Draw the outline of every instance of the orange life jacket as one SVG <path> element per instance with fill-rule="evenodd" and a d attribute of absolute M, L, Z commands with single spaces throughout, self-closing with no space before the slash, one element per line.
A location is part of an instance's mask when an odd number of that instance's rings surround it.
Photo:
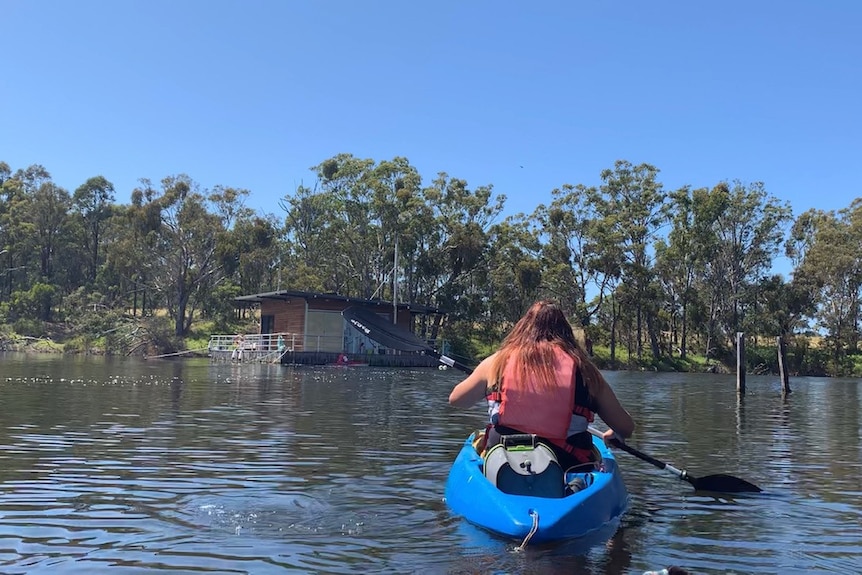
<path fill-rule="evenodd" d="M 490 403 L 499 402 L 494 423 L 502 427 L 534 434 L 581 459 L 588 455 L 590 443 L 587 427 L 594 419 L 594 407 L 579 373 L 579 362 L 563 350 L 556 349 L 554 361 L 555 384 L 549 389 L 542 386 L 535 374 L 528 374 L 527 380 L 515 385 L 507 385 L 506 382 L 516 381 L 518 376 L 513 361 L 508 362 L 503 371 L 500 391 L 489 396 Z"/>

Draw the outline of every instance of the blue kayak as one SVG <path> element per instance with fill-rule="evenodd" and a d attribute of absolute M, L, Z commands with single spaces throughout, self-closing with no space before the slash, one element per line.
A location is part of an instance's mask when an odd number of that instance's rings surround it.
<path fill-rule="evenodd" d="M 504 493 L 485 477 L 483 470 L 484 461 L 474 447 L 475 432 L 466 439 L 450 470 L 445 489 L 445 499 L 450 509 L 471 523 L 502 536 L 537 543 L 583 537 L 619 521 L 628 504 L 628 495 L 615 458 L 600 438 L 593 437 L 593 443 L 603 459 L 598 469 L 586 472 L 565 474 L 565 481 L 578 486 L 577 490 L 558 498 L 552 498 Z"/>

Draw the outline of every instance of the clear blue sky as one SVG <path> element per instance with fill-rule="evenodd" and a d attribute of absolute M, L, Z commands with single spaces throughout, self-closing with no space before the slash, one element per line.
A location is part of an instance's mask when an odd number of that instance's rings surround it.
<path fill-rule="evenodd" d="M 102 174 L 115 185 L 117 202 L 127 203 L 139 179 L 186 173 L 206 188 L 221 185 L 250 189 L 249 207 L 282 216 L 277 200 L 315 178 L 308 168 L 342 151 L 379 161 L 405 155 L 428 182 L 440 171 L 508 195 L 507 213 L 528 212 L 550 200 L 550 190 L 565 183 L 598 185 L 600 171 L 620 159 L 655 164 L 666 188 L 712 186 L 722 180 L 763 181 L 769 193 L 790 203 L 796 216 L 809 208 L 841 209 L 862 195 L 859 173 L 862 144 L 862 0 L 598 1 L 517 2 L 502 0 L 314 0 L 1 0 L 0 159 L 16 169 L 42 163 L 58 185 L 72 191 L 90 177 Z"/>

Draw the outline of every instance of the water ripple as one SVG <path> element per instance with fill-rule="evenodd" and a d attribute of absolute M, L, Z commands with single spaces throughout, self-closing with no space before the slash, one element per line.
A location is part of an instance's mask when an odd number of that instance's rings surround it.
<path fill-rule="evenodd" d="M 752 378 L 746 398 L 737 397 L 730 379 L 710 375 L 613 373 L 609 378 L 640 424 L 632 445 L 698 476 L 722 471 L 764 486 L 764 495 L 718 497 L 695 493 L 690 485 L 624 453 L 617 455 L 632 499 L 621 524 L 588 540 L 517 549 L 517 543 L 500 539 L 451 516 L 442 499 L 445 475 L 467 431 L 482 426 L 483 410 L 451 411 L 444 400 L 460 374 L 434 370 L 321 369 L 258 365 L 220 365 L 203 362 L 122 362 L 37 359 L 37 364 L 2 357 L 0 420 L 0 572 L 5 574 L 284 573 L 636 573 L 677 563 L 697 573 L 862 573 L 862 452 L 860 434 L 862 406 L 856 381 L 796 380 L 790 400 L 781 397 L 772 381 Z"/>

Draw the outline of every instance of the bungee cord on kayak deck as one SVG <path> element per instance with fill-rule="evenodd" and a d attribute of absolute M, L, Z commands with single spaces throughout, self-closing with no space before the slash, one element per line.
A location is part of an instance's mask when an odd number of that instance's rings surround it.
<path fill-rule="evenodd" d="M 539 516 L 538 512 L 534 510 L 530 510 L 530 515 L 533 521 L 531 529 L 517 549 L 521 550 L 525 549 L 530 540 L 533 536 L 538 531 L 539 521 Z"/>

